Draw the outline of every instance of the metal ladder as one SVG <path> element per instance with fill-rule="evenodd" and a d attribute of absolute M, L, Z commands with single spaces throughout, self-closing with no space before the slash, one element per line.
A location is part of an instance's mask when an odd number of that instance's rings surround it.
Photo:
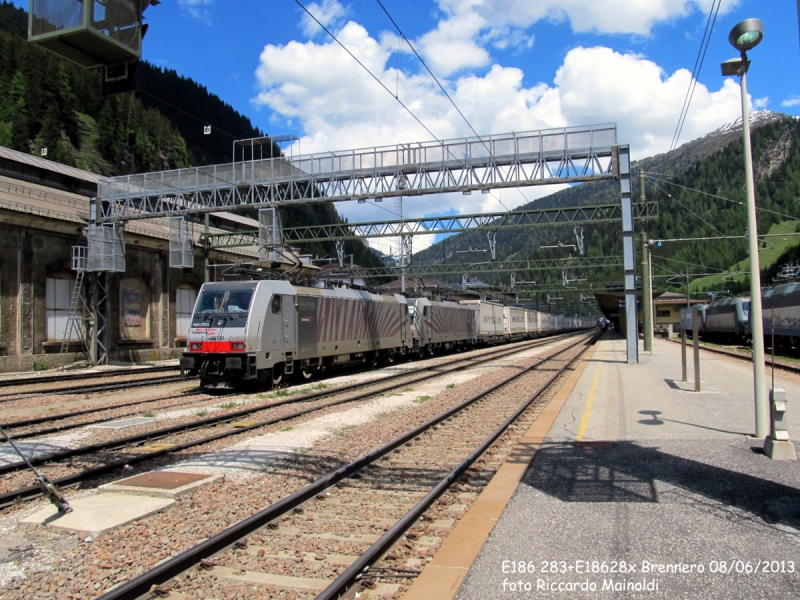
<path fill-rule="evenodd" d="M 71 298 L 69 314 L 59 355 L 59 370 L 65 369 L 65 365 L 61 359 L 68 349 L 71 342 L 79 342 L 85 357 L 89 359 L 88 343 L 86 337 L 86 332 L 84 327 L 85 315 L 88 310 L 82 295 L 83 281 L 86 269 L 86 247 L 76 245 L 73 249 L 73 270 L 77 272 Z M 77 340 L 71 340 L 73 332 L 77 332 Z"/>

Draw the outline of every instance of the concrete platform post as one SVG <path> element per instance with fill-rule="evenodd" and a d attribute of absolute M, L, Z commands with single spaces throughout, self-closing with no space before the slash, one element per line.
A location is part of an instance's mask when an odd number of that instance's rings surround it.
<path fill-rule="evenodd" d="M 693 346 L 694 366 L 695 392 L 701 392 L 700 364 L 699 343 L 699 325 L 700 317 L 698 308 L 693 306 L 692 311 Z"/>
<path fill-rule="evenodd" d="M 632 206 L 632 196 L 630 172 L 630 150 L 628 145 L 614 146 L 614 161 L 615 173 L 618 177 L 620 185 L 622 217 L 625 299 L 627 360 L 628 364 L 639 363 L 638 352 L 638 327 L 635 276 L 634 226 Z"/>
<path fill-rule="evenodd" d="M 786 412 L 787 406 L 785 389 L 773 387 L 770 391 L 770 403 L 771 431 L 770 435 L 766 438 L 764 446 L 764 453 L 774 460 L 798 460 L 793 443 L 789 440 L 788 423 Z"/>
<path fill-rule="evenodd" d="M 686 332 L 685 328 L 681 325 L 681 355 L 682 371 L 681 382 L 688 382 L 687 373 L 687 353 Z"/>

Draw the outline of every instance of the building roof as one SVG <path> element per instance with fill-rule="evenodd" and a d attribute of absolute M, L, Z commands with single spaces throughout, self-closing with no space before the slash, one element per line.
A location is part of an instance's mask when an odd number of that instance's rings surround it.
<path fill-rule="evenodd" d="M 88 221 L 88 205 L 85 198 L 97 196 L 97 184 L 108 181 L 106 177 L 94 173 L 0 146 L 0 176 L 5 176 L 12 180 L 21 181 L 31 184 L 49 197 L 71 198 L 71 204 L 82 201 L 85 206 L 85 214 Z M 241 215 L 227 212 L 211 212 L 213 217 L 247 228 L 257 229 L 259 225 L 258 221 Z M 56 192 L 66 192 L 67 196 Z M 41 193 L 37 197 L 42 198 Z"/>
<path fill-rule="evenodd" d="M 107 179 L 99 175 L 73 167 L 67 166 L 59 163 L 18 151 L 0 146 L 0 158 L 56 173 L 97 185 L 102 180 Z"/>

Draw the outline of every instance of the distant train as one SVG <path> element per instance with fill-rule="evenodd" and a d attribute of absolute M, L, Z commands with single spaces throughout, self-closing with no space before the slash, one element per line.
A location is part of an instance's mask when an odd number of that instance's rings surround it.
<path fill-rule="evenodd" d="M 773 328 L 777 346 L 796 347 L 800 344 L 800 283 L 787 283 L 762 291 L 762 320 L 764 336 L 768 341 L 771 337 Z M 715 300 L 709 304 L 697 308 L 700 316 L 699 333 L 701 338 L 742 343 L 749 343 L 752 337 L 751 316 L 751 300 L 749 296 L 732 298 L 729 297 Z M 682 309 L 682 326 L 692 331 L 691 313 L 689 309 Z"/>
<path fill-rule="evenodd" d="M 285 281 L 240 281 L 204 284 L 197 298 L 187 338 L 187 346 L 180 363 L 182 371 L 200 376 L 202 388 L 224 388 L 247 384 L 278 384 L 286 376 L 295 375 L 302 379 L 309 379 L 338 365 L 364 363 L 372 366 L 414 356 L 433 355 L 440 352 L 542 336 L 551 333 L 592 327 L 593 323 L 587 318 L 557 316 L 518 307 L 477 300 L 436 302 L 425 298 L 409 298 L 399 295 L 376 295 L 364 291 L 340 288 L 323 289 L 294 286 Z"/>

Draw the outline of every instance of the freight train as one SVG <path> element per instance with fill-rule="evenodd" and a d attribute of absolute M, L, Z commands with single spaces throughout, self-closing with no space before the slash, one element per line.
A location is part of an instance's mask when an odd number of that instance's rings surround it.
<path fill-rule="evenodd" d="M 774 333 L 777 346 L 796 347 L 800 344 L 800 283 L 794 282 L 779 285 L 762 291 L 762 322 L 765 339 L 769 342 L 774 328 Z M 732 298 L 729 297 L 715 300 L 709 304 L 698 308 L 700 318 L 699 329 L 699 336 L 704 339 L 748 343 L 752 337 L 751 317 L 749 296 Z M 682 324 L 689 332 L 692 328 L 690 309 L 682 309 Z"/>
<path fill-rule="evenodd" d="M 181 371 L 191 376 L 199 375 L 203 389 L 239 387 L 248 384 L 278 384 L 287 376 L 309 379 L 339 365 L 359 363 L 373 366 L 411 357 L 429 356 L 442 352 L 535 337 L 551 333 L 592 327 L 592 320 L 576 317 L 568 318 L 484 301 L 438 302 L 423 298 L 409 298 L 396 294 L 379 295 L 359 290 L 339 288 L 324 289 L 295 286 L 286 281 L 261 280 L 203 284 L 197 299 L 187 337 L 187 347 L 180 361 Z"/>

